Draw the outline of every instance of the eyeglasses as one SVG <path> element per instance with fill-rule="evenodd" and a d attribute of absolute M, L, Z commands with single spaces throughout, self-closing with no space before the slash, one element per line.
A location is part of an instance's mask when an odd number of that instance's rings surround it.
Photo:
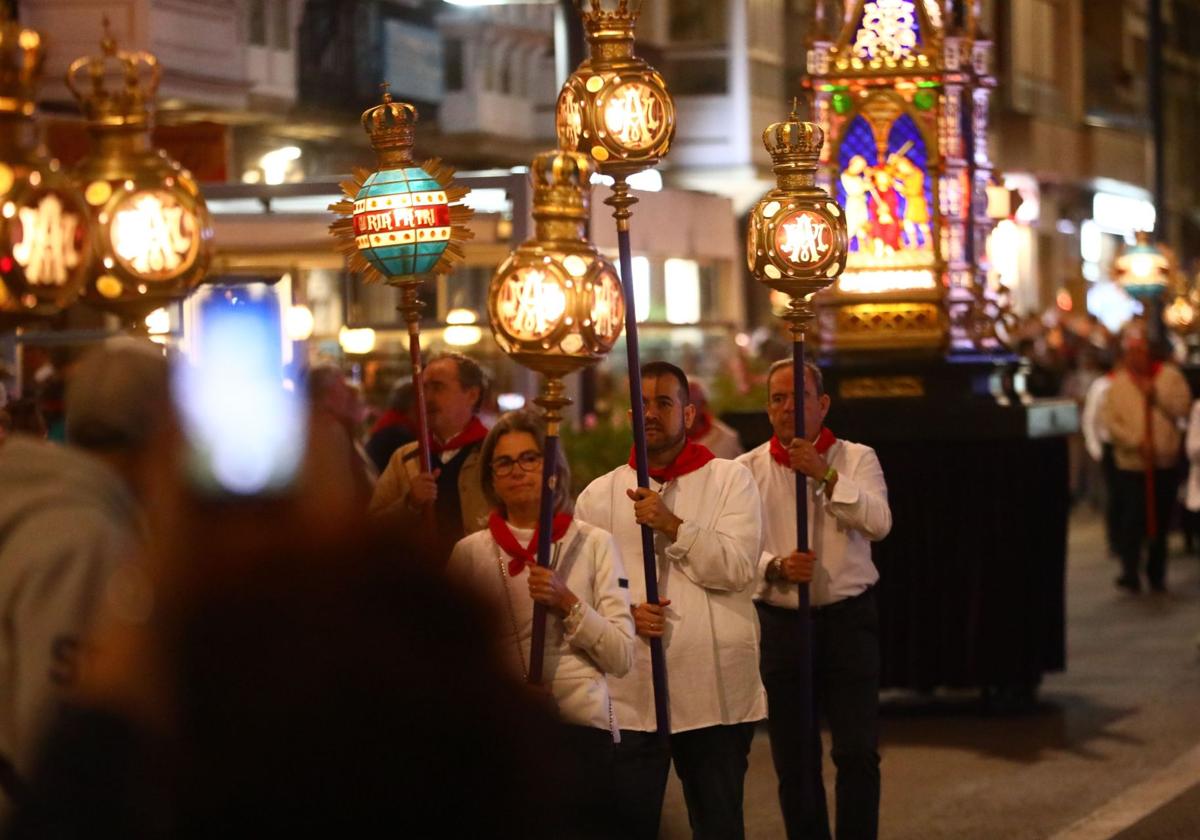
<path fill-rule="evenodd" d="M 523 472 L 533 472 L 540 468 L 543 460 L 542 454 L 534 451 L 526 451 L 514 459 L 506 457 L 497 458 L 492 461 L 492 472 L 497 477 L 507 477 L 511 475 L 518 464 Z"/>

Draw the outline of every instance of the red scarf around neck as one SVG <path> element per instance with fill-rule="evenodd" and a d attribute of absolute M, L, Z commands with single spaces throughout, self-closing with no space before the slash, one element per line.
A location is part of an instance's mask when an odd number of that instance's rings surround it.
<path fill-rule="evenodd" d="M 687 435 L 690 440 L 695 441 L 700 441 L 713 429 L 713 416 L 708 411 L 703 412 L 697 412 L 692 428 L 688 430 Z"/>
<path fill-rule="evenodd" d="M 431 436 L 430 443 L 432 454 L 439 454 L 445 451 L 457 450 L 485 439 L 488 431 L 479 419 L 473 416 L 463 431 L 443 443 Z"/>
<path fill-rule="evenodd" d="M 770 453 L 773 459 L 779 464 L 790 469 L 790 457 L 788 449 L 782 444 L 777 435 L 770 439 Z M 824 455 L 838 439 L 827 427 L 822 427 L 815 443 L 815 448 L 818 454 Z"/>
<path fill-rule="evenodd" d="M 511 558 L 508 565 L 509 575 L 516 577 L 528 565 L 537 565 L 536 553 L 539 534 L 535 527 L 531 542 L 525 547 L 521 546 L 505 520 L 498 511 L 494 510 L 490 514 L 488 524 L 491 535 L 500 548 Z M 556 514 L 553 519 L 551 537 L 553 542 L 557 542 L 563 537 L 574 518 L 568 514 Z"/>
<path fill-rule="evenodd" d="M 714 459 L 715 455 L 706 447 L 689 440 L 672 463 L 663 469 L 649 469 L 649 475 L 657 481 L 664 483 L 698 470 Z M 635 452 L 631 447 L 631 453 L 628 464 L 631 468 L 636 468 Z"/>

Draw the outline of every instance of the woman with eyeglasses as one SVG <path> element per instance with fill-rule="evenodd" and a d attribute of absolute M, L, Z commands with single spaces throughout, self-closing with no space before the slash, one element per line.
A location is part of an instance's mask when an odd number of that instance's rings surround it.
<path fill-rule="evenodd" d="M 484 493 L 494 506 L 487 529 L 465 537 L 454 548 L 447 569 L 448 575 L 469 585 L 497 606 L 501 624 L 498 639 L 500 655 L 512 662 L 514 674 L 528 674 L 534 603 L 547 607 L 543 680 L 564 724 L 564 743 L 589 776 L 584 785 L 594 789 L 585 821 L 600 822 L 613 803 L 603 792 L 611 788 L 612 743 L 620 736 L 604 675 L 624 676 L 632 666 L 634 629 L 625 571 L 611 534 L 572 518 L 569 469 L 560 453 L 555 467 L 551 561 L 548 568 L 536 566 L 537 528 L 541 494 L 545 425 L 533 412 L 521 411 L 504 414 L 486 437 L 481 450 L 481 477 Z"/>

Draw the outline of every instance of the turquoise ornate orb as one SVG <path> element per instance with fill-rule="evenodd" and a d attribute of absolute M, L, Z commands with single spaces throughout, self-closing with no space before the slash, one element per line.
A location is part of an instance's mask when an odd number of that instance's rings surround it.
<path fill-rule="evenodd" d="M 356 247 L 369 264 L 386 277 L 416 275 L 431 272 L 447 250 L 452 237 L 451 214 L 446 189 L 422 167 L 409 166 L 403 168 L 379 170 L 369 176 L 355 196 L 353 218 Z"/>

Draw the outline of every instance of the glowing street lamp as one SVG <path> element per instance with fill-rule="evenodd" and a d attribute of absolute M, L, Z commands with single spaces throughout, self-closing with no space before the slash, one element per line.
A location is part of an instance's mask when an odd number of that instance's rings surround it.
<path fill-rule="evenodd" d="M 419 115 L 414 105 L 394 100 L 384 83 L 382 102 L 362 113 L 361 122 L 379 159 L 376 171 L 356 169 L 353 177 L 341 185 L 346 197 L 328 208 L 342 216 L 329 227 L 348 260 L 350 271 L 359 274 L 367 282 L 382 281 L 401 290 L 400 311 L 407 322 L 416 406 L 421 471 L 432 472 L 420 344 L 421 303 L 418 292 L 428 274 L 448 274 L 464 257 L 462 243 L 474 235 L 466 226 L 474 212 L 459 202 L 470 190 L 453 182 L 453 170 L 434 158 L 418 166 L 413 161 L 414 134 Z"/>
<path fill-rule="evenodd" d="M 848 248 L 847 228 L 843 209 L 815 183 L 825 134 L 817 124 L 799 121 L 794 108 L 788 120 L 770 125 L 763 133 L 763 142 L 773 161 L 777 185 L 758 202 L 751 214 L 747 236 L 747 261 L 752 274 L 775 291 L 791 298 L 783 318 L 789 323 L 793 341 L 794 429 L 796 439 L 807 439 L 804 416 L 806 330 L 816 316 L 812 296 L 832 284 L 846 268 Z M 807 728 L 815 727 L 812 692 L 812 633 L 808 583 L 798 584 L 800 630 L 797 637 L 803 675 L 800 715 Z M 796 473 L 796 516 L 798 551 L 807 551 L 809 547 L 807 476 Z M 810 768 L 817 766 L 808 753 L 812 737 L 801 738 L 804 797 L 816 795 Z"/>
<path fill-rule="evenodd" d="M 7 71 L 0 75 L 0 325 L 10 326 L 55 315 L 76 301 L 91 261 L 88 212 L 73 182 L 62 172 L 58 161 L 46 158 L 37 147 L 32 116 L 35 110 L 36 87 L 44 56 L 44 43 L 39 33 L 8 20 L 0 21 L 0 60 Z"/>
<path fill-rule="evenodd" d="M 571 402 L 565 395 L 564 376 L 595 363 L 609 353 L 621 334 L 626 301 L 613 265 L 585 238 L 590 211 L 591 177 L 595 168 L 585 155 L 562 151 L 539 154 L 531 164 L 535 237 L 520 245 L 497 270 L 489 287 L 488 308 L 494 339 L 512 359 L 544 376 L 544 389 L 536 403 L 543 408 L 547 427 L 539 518 L 538 564 L 546 566 L 550 559 L 554 465 L 557 461 L 561 412 Z M 545 630 L 545 607 L 535 604 L 529 682 L 541 683 Z"/>
<path fill-rule="evenodd" d="M 639 488 L 649 488 L 642 387 L 629 227 L 636 198 L 630 194 L 629 177 L 657 165 L 667 153 L 675 133 L 675 106 L 661 75 L 633 52 L 640 0 L 577 0 L 590 52 L 561 89 L 556 109 L 556 125 L 559 147 L 592 158 L 601 173 L 614 179 L 611 196 L 604 202 L 613 208 L 617 227 L 621 277 L 625 302 L 625 327 L 633 427 L 635 462 Z M 670 732 L 665 659 L 661 638 L 650 640 L 658 733 L 664 736 Z M 647 602 L 658 603 L 657 568 L 653 532 L 647 525 L 641 528 Z"/>
<path fill-rule="evenodd" d="M 1143 231 L 1137 231 L 1135 245 L 1122 248 L 1114 261 L 1114 276 L 1131 296 L 1139 300 L 1157 299 L 1163 295 L 1170 283 L 1171 275 L 1171 262 L 1169 256 L 1160 247 L 1153 243 L 1150 233 Z"/>
<path fill-rule="evenodd" d="M 90 304 L 122 315 L 133 330 L 142 331 L 147 313 L 186 296 L 204 278 L 211 260 L 212 225 L 206 204 L 192 175 L 150 143 L 154 102 L 162 71 L 154 54 L 119 50 L 105 19 L 100 55 L 80 57 L 71 64 L 66 83 L 81 105 L 94 146 L 70 174 L 81 187 L 93 219 L 93 265 L 84 294 Z"/>

